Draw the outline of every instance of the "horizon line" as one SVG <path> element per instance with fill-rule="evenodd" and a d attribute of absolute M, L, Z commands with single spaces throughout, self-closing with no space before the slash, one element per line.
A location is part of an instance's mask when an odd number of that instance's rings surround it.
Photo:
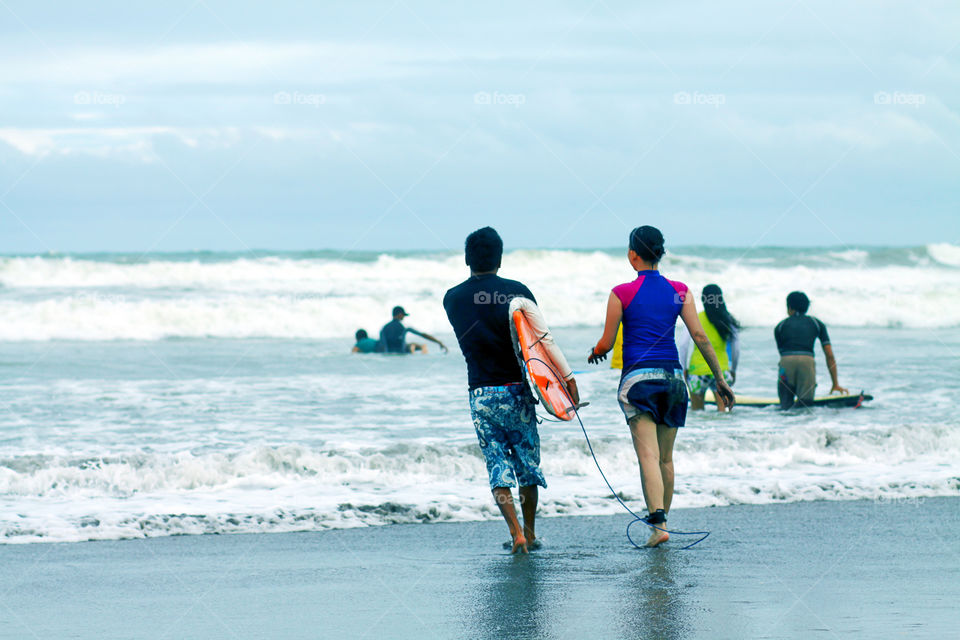
<path fill-rule="evenodd" d="M 417 254 L 442 253 L 457 254 L 463 251 L 446 248 L 421 248 L 403 249 L 397 248 L 355 249 L 329 248 L 290 249 L 268 248 L 253 248 L 225 249 L 174 249 L 158 251 L 154 250 L 145 251 L 137 249 L 81 250 L 57 250 L 37 252 L 17 253 L 0 252 L 1 258 L 44 257 L 76 257 L 110 255 L 123 256 L 137 255 L 142 256 L 155 256 L 193 254 L 199 255 L 208 254 L 274 254 L 339 253 L 344 256 L 378 254 Z M 678 249 L 722 249 L 736 250 L 748 248 L 752 250 L 775 249 L 803 250 L 858 249 L 917 249 L 939 244 L 952 245 L 949 241 L 931 241 L 923 244 L 848 244 L 840 243 L 817 245 L 791 245 L 775 244 L 754 246 L 725 244 L 677 244 L 672 246 Z M 601 251 L 605 252 L 626 250 L 626 246 L 568 247 L 518 246 L 504 249 L 504 254 L 516 251 L 559 251 L 582 252 Z M 671 252 L 668 246 L 668 257 Z"/>

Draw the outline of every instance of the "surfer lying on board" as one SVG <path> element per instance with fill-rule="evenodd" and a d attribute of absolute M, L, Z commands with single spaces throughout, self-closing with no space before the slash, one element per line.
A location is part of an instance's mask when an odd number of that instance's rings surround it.
<path fill-rule="evenodd" d="M 380 351 L 380 343 L 376 340 L 370 338 L 366 330 L 362 329 L 358 329 L 355 334 L 355 344 L 350 352 L 355 353 L 374 353 Z"/>
<path fill-rule="evenodd" d="M 838 369 L 826 327 L 822 321 L 806 314 L 811 303 L 804 292 L 794 291 L 787 296 L 787 317 L 776 326 L 774 333 L 780 356 L 778 378 L 778 393 L 781 409 L 788 409 L 798 406 L 809 406 L 813 403 L 816 384 L 815 361 L 813 348 L 816 340 L 820 340 L 832 381 L 831 394 L 835 392 L 846 394 L 848 390 L 840 386 L 838 380 Z"/>
<path fill-rule="evenodd" d="M 726 382 L 733 387 L 735 381 L 740 349 L 739 340 L 740 324 L 727 310 L 722 291 L 717 284 L 708 284 L 702 289 L 701 300 L 705 310 L 699 313 L 698 318 L 716 353 Z M 691 409 L 696 410 L 703 410 L 705 406 L 705 397 L 706 391 L 716 392 L 716 380 L 712 374 L 706 360 L 698 348 L 694 346 L 688 332 L 682 327 L 678 345 L 680 359 L 690 390 Z M 725 406 L 722 401 L 717 401 L 718 411 L 725 411 Z"/>
<path fill-rule="evenodd" d="M 645 520 L 654 527 L 646 546 L 656 546 L 669 539 L 665 524 L 673 496 L 674 476 L 672 454 L 678 428 L 684 426 L 687 409 L 687 393 L 674 336 L 677 317 L 682 319 L 692 339 L 703 355 L 716 381 L 716 396 L 732 409 L 736 397 L 725 379 L 714 349 L 699 320 L 695 300 L 685 284 L 667 279 L 658 272 L 658 264 L 665 252 L 663 235 L 655 227 L 643 226 L 632 230 L 629 239 L 628 260 L 638 276 L 636 280 L 614 287 L 609 297 L 603 335 L 588 357 L 590 363 L 599 363 L 613 347 L 621 321 L 623 325 L 623 365 L 618 395 L 619 402 L 630 429 L 641 472 L 642 489 L 649 514 Z"/>
<path fill-rule="evenodd" d="M 501 238 L 493 228 L 485 227 L 470 234 L 465 241 L 465 261 L 472 271 L 469 278 L 446 292 L 443 304 L 467 364 L 470 408 L 473 422 L 486 463 L 492 494 L 511 532 L 511 553 L 524 552 L 541 546 L 535 531 L 535 519 L 538 500 L 538 486 L 548 486 L 540 469 L 540 444 L 533 398 L 515 354 L 510 328 L 509 305 L 514 297 L 524 297 L 535 302 L 533 294 L 520 282 L 499 277 L 503 246 Z M 580 401 L 572 371 L 561 371 L 575 404 Z M 524 526 L 519 523 L 511 488 L 518 485 Z"/>
<path fill-rule="evenodd" d="M 382 328 L 380 334 L 380 351 L 387 353 L 427 353 L 427 345 L 418 343 L 406 343 L 406 334 L 411 333 L 435 343 L 446 353 L 448 349 L 441 341 L 428 334 L 403 325 L 403 319 L 408 315 L 402 306 L 395 306 L 392 311 L 393 319 Z"/>

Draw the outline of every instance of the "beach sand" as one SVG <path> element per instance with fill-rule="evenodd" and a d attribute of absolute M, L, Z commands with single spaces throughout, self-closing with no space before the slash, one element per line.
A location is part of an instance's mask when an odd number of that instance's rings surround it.
<path fill-rule="evenodd" d="M 960 497 L 896 502 L 822 502 L 678 510 L 669 519 L 672 529 L 712 529 L 711 537 L 686 552 L 676 536 L 665 549 L 635 550 L 624 537 L 627 516 L 549 518 L 538 523 L 546 547 L 526 557 L 510 556 L 500 548 L 507 534 L 502 522 L 403 525 L 303 533 L 172 537 L 136 540 L 0 546 L 0 638 L 659 638 L 956 637 L 960 594 Z"/>

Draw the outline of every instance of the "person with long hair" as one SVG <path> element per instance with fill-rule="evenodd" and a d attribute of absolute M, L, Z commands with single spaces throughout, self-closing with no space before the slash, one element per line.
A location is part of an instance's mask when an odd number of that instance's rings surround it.
<path fill-rule="evenodd" d="M 728 312 L 721 288 L 715 284 L 709 284 L 702 289 L 701 300 L 704 310 L 697 316 L 718 358 L 724 379 L 731 387 L 735 382 L 740 349 L 739 340 L 740 323 Z M 690 389 L 690 401 L 692 410 L 704 410 L 706 390 L 711 390 L 714 394 L 718 410 L 722 412 L 726 408 L 722 400 L 716 394 L 716 380 L 700 349 L 693 345 L 689 332 L 683 331 L 678 346 L 680 357 Z"/>
<path fill-rule="evenodd" d="M 669 539 L 665 524 L 672 500 L 674 485 L 673 449 L 678 430 L 685 424 L 688 396 L 674 335 L 677 318 L 681 318 L 717 380 L 717 395 L 730 408 L 735 402 L 734 393 L 724 379 L 716 353 L 699 320 L 695 301 L 685 284 L 665 278 L 657 268 L 665 252 L 663 233 L 651 226 L 641 226 L 630 232 L 627 259 L 638 275 L 635 280 L 614 287 L 608 300 L 604 333 L 587 358 L 590 363 L 599 363 L 613 347 L 621 322 L 623 326 L 623 365 L 618 393 L 618 400 L 630 429 L 634 447 L 640 467 L 642 487 L 648 513 L 645 521 L 654 527 L 646 545 L 654 547 Z"/>

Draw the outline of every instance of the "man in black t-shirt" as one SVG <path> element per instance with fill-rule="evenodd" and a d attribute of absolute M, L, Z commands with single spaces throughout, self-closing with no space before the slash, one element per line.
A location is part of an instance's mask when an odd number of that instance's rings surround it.
<path fill-rule="evenodd" d="M 443 304 L 467 364 L 471 414 L 488 472 L 491 490 L 510 531 L 512 553 L 540 547 L 535 532 L 535 517 L 538 499 L 538 486 L 547 486 L 540 468 L 540 446 L 533 400 L 514 350 L 510 328 L 509 304 L 514 297 L 524 297 L 536 302 L 533 293 L 520 282 L 499 277 L 503 246 L 501 238 L 493 228 L 486 227 L 470 234 L 465 241 L 465 261 L 472 271 L 469 279 L 447 291 Z M 511 488 L 518 485 L 524 525 L 520 527 Z M 572 379 L 566 382 L 575 404 L 579 402 L 576 381 Z"/>
<path fill-rule="evenodd" d="M 397 306 L 392 309 L 393 320 L 389 322 L 381 329 L 378 350 L 382 352 L 403 354 L 410 353 L 427 353 L 427 348 L 425 344 L 415 343 L 407 343 L 405 337 L 408 332 L 438 344 L 445 354 L 448 350 L 446 346 L 440 341 L 431 335 L 403 325 L 403 319 L 408 315 L 402 306 Z"/>
<path fill-rule="evenodd" d="M 795 406 L 808 406 L 813 402 L 816 383 L 814 349 L 815 340 L 819 339 L 826 358 L 832 381 L 831 394 L 835 392 L 847 393 L 847 389 L 840 387 L 838 380 L 838 370 L 827 330 L 823 322 L 812 316 L 807 315 L 810 303 L 808 297 L 802 292 L 796 291 L 789 294 L 787 298 L 788 317 L 776 326 L 774 333 L 780 355 L 778 382 L 778 393 L 781 409 L 789 409 Z"/>

